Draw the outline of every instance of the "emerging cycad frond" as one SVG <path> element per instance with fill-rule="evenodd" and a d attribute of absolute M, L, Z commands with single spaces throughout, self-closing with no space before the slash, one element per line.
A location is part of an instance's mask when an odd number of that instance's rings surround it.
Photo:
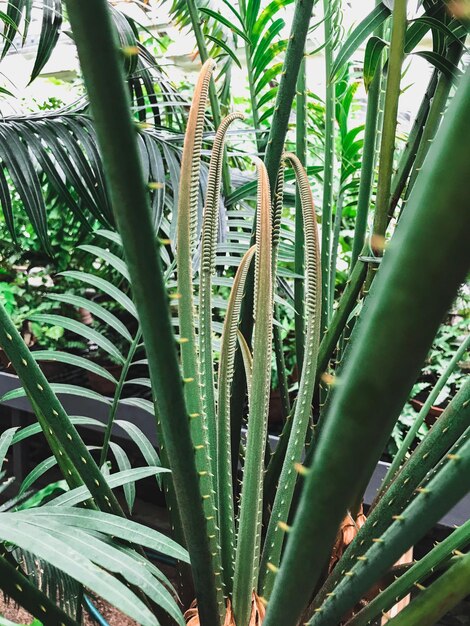
<path fill-rule="evenodd" d="M 309 315 L 318 316 L 318 307 L 321 300 L 320 267 L 320 245 L 313 196 L 307 174 L 298 157 L 292 153 L 286 153 L 285 157 L 293 166 L 300 195 L 304 224 L 306 257 L 305 261 L 306 265 L 305 275 L 306 281 L 306 308 Z"/>
<path fill-rule="evenodd" d="M 310 416 L 316 375 L 316 367 L 320 335 L 321 289 L 320 250 L 314 203 L 307 174 L 298 157 L 291 153 L 286 153 L 284 158 L 293 165 L 300 196 L 304 230 L 306 260 L 305 265 L 306 292 L 305 321 L 306 332 L 304 361 L 300 381 L 298 395 L 292 419 L 292 424 L 283 465 L 268 527 L 261 565 L 259 588 L 264 597 L 269 598 L 280 561 L 284 535 L 278 524 L 279 520 L 287 520 L 296 482 L 295 465 L 300 463 Z"/>
<path fill-rule="evenodd" d="M 189 229 L 187 236 L 190 242 L 190 250 L 194 251 L 196 241 L 197 211 L 199 184 L 200 160 L 206 107 L 211 76 L 216 66 L 215 60 L 209 59 L 203 66 L 198 79 L 193 99 L 193 105 L 190 110 L 185 137 L 181 169 L 181 175 L 179 196 L 178 217 L 179 234 L 178 243 L 182 244 L 180 228 Z"/>
<path fill-rule="evenodd" d="M 218 212 L 222 170 L 225 136 L 230 126 L 236 119 L 243 120 L 244 118 L 243 114 L 235 112 L 225 117 L 222 121 L 218 129 L 214 140 L 210 162 L 207 186 L 202 235 L 202 252 L 201 271 L 214 271 L 215 267 L 215 257 L 217 234 Z"/>
<path fill-rule="evenodd" d="M 212 328 L 212 274 L 215 268 L 221 180 L 224 151 L 224 140 L 230 124 L 237 119 L 242 119 L 243 115 L 239 113 L 232 113 L 222 120 L 215 136 L 209 169 L 202 230 L 202 248 L 200 265 L 199 286 L 199 356 L 201 364 L 201 391 L 203 407 L 207 426 L 207 437 L 211 449 L 215 450 L 217 445 L 215 397 L 213 363 Z"/>
<path fill-rule="evenodd" d="M 246 450 L 246 459 L 242 484 L 235 567 L 233 601 L 236 621 L 242 624 L 248 623 L 251 611 L 251 599 L 258 575 L 261 538 L 262 492 L 264 468 L 264 460 L 271 374 L 272 330 L 273 313 L 272 308 L 272 244 L 270 188 L 266 168 L 262 161 L 256 160 L 258 179 L 258 194 L 257 211 L 254 315 L 255 321 L 253 341 L 253 364 Z"/>
<path fill-rule="evenodd" d="M 232 478 L 231 433 L 230 399 L 233 377 L 238 325 L 241 305 L 244 292 L 246 279 L 251 262 L 257 246 L 252 246 L 245 254 L 236 273 L 230 295 L 225 318 L 221 346 L 218 387 L 217 446 L 217 484 L 221 549 L 224 568 L 224 578 L 226 587 L 230 590 L 232 586 L 233 570 L 233 562 L 235 547 L 235 531 Z"/>

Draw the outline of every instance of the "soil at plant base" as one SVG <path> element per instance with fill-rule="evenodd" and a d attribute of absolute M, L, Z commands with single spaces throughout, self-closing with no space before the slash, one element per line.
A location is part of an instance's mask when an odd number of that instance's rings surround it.
<path fill-rule="evenodd" d="M 110 626 L 139 626 L 138 623 L 128 617 L 109 604 L 99 598 L 94 598 L 93 603 Z M 0 615 L 17 624 L 26 625 L 30 625 L 34 619 L 26 610 L 21 607 L 16 606 L 13 602 L 5 602 L 5 598 L 0 593 Z M 96 626 L 96 621 L 92 620 L 88 614 L 84 612 L 83 626 Z"/>

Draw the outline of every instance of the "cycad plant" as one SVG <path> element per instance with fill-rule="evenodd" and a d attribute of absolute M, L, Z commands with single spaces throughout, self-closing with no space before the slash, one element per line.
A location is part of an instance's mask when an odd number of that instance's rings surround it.
<path fill-rule="evenodd" d="M 470 577 L 469 559 L 463 552 L 470 539 L 467 523 L 407 570 L 393 566 L 470 488 L 469 387 L 466 383 L 420 445 L 394 467 L 359 532 L 333 569 L 328 566 L 342 520 L 358 517 L 365 488 L 404 405 L 443 316 L 469 268 L 469 249 L 462 244 L 462 233 L 468 231 L 469 128 L 466 115 L 470 100 L 470 72 L 465 74 L 437 136 L 409 186 L 399 223 L 388 247 L 383 244 L 394 192 L 401 198 L 422 135 L 427 141 L 436 131 L 430 109 L 424 112 L 416 138 L 392 181 L 397 91 L 405 42 L 405 2 L 395 1 L 387 73 L 377 196 L 382 198 L 370 245 L 359 234 L 358 253 L 349 281 L 329 323 L 322 301 L 330 307 L 331 280 L 325 278 L 310 182 L 298 156 L 284 151 L 287 123 L 305 42 L 292 37 L 285 56 L 295 76 L 282 75 L 265 163 L 256 157 L 257 194 L 252 242 L 239 260 L 226 310 L 220 342 L 212 337 L 213 278 L 225 134 L 239 115 L 230 113 L 218 126 L 210 159 L 201 236 L 196 237 L 204 119 L 214 61 L 206 60 L 196 85 L 185 136 L 178 198 L 176 240 L 176 283 L 168 286 L 161 261 L 169 242 L 155 234 L 123 75 L 122 60 L 105 0 L 67 0 L 67 5 L 92 108 L 96 131 L 149 366 L 162 464 L 172 471 L 163 478 L 175 536 L 188 549 L 197 605 L 187 614 L 191 623 L 205 626 L 261 624 L 272 626 L 363 624 L 373 620 L 441 567 L 440 576 L 395 619 L 396 624 L 431 624 L 467 594 Z M 275 452 L 271 450 L 267 432 L 272 344 L 282 357 L 274 314 L 282 231 L 285 166 L 294 170 L 298 194 L 296 243 L 305 253 L 302 345 L 299 387 Z M 112 492 L 113 475 L 106 481 L 3 311 L 0 343 L 14 364 L 32 402 L 44 434 L 68 482 L 102 512 L 90 511 L 90 519 L 108 512 L 123 515 Z M 348 41 L 349 51 L 391 13 L 382 5 Z M 233 400 L 243 403 L 247 395 L 246 429 L 240 442 L 236 435 Z M 364 205 L 369 206 L 376 144 L 369 141 L 368 195 L 363 189 Z M 37 604 L 9 588 L 11 595 L 41 617 Z M 343 357 L 335 371 L 329 365 L 339 338 Z M 295 24 L 312 3 L 297 3 Z M 326 394 L 320 391 L 320 381 L 329 386 L 325 407 L 318 409 Z M 126 535 L 127 551 L 143 540 Z M 361 307 L 356 306 L 364 280 L 367 295 Z M 182 569 L 183 586 L 191 587 L 186 570 Z M 347 326 L 356 309 L 361 309 L 356 322 Z M 244 376 L 245 386 L 236 385 L 236 374 Z M 275 359 L 281 375 L 282 358 Z"/>

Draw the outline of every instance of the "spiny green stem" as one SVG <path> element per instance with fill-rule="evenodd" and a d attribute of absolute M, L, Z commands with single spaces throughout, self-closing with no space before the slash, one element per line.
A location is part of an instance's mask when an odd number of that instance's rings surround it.
<path fill-rule="evenodd" d="M 266 149 L 265 162 L 271 190 L 275 188 L 276 182 L 285 142 L 291 110 L 296 91 L 297 78 L 301 62 L 304 56 L 306 40 L 313 7 L 318 0 L 298 0 L 296 4 L 278 92 Z M 243 409 L 246 393 L 246 384 L 242 356 L 237 352 L 232 397 L 232 448 L 234 452 L 234 464 L 238 464 L 238 455 Z M 253 296 L 253 282 L 252 277 L 248 276 L 245 301 L 241 312 L 241 330 L 246 340 L 250 342 L 252 334 L 253 322 L 252 318 Z"/>
<path fill-rule="evenodd" d="M 350 570 L 358 553 L 363 554 L 372 543 L 373 538 L 380 536 L 388 527 L 393 515 L 399 515 L 414 495 L 415 491 L 444 455 L 458 442 L 463 438 L 468 431 L 468 426 L 470 414 L 470 380 L 463 387 L 456 395 L 444 412 L 440 419 L 429 432 L 407 461 L 382 498 L 376 502 L 368 513 L 367 522 L 359 530 L 354 542 L 349 546 L 315 598 L 315 604 L 319 607 L 341 578 L 341 572 Z"/>
<path fill-rule="evenodd" d="M 230 423 L 230 394 L 233 375 L 236 345 L 237 329 L 241 304 L 247 275 L 256 247 L 252 246 L 245 254 L 236 272 L 228 303 L 221 342 L 221 349 L 218 385 L 218 418 L 217 441 L 217 487 L 221 550 L 224 580 L 227 593 L 231 593 L 233 581 L 233 565 L 235 553 L 235 529 L 233 495 L 233 480 L 231 450 Z"/>
<path fill-rule="evenodd" d="M 259 591 L 268 600 L 274 581 L 274 572 L 279 564 L 284 539 L 284 535 L 279 526 L 279 522 L 286 522 L 288 516 L 296 482 L 296 464 L 300 463 L 310 416 L 315 380 L 320 332 L 321 302 L 321 282 L 320 249 L 313 198 L 307 175 L 299 159 L 291 153 L 286 153 L 285 158 L 289 160 L 294 168 L 301 197 L 305 237 L 306 263 L 305 273 L 306 281 L 306 333 L 304 366 L 300 380 L 298 396 L 296 402 L 288 444 L 267 531 L 260 569 Z"/>
<path fill-rule="evenodd" d="M 188 413 L 185 405 L 173 331 L 171 324 L 166 288 L 164 284 L 159 245 L 155 239 L 137 145 L 136 128 L 132 121 L 119 51 L 116 46 L 113 28 L 105 0 L 67 0 L 67 7 L 93 112 L 94 120 L 119 232 L 120 232 L 144 339 L 154 394 L 166 453 L 169 460 L 181 522 L 190 554 L 201 621 L 209 626 L 218 626 L 220 620 L 213 563 L 207 529 L 207 522 L 201 500 L 200 479 L 196 471 L 194 448 L 190 434 Z"/>
<path fill-rule="evenodd" d="M 375 582 L 412 546 L 450 509 L 470 490 L 470 440 L 461 447 L 458 454 L 449 458 L 443 468 L 428 485 L 425 491 L 418 494 L 401 515 L 395 517 L 388 529 L 371 546 L 364 555 L 365 559 L 358 559 L 352 567 L 348 575 L 341 580 L 331 596 L 327 598 L 312 619 L 308 622 L 309 626 L 325 626 L 338 622 L 345 613 L 352 608 Z"/>
<path fill-rule="evenodd" d="M 452 556 L 453 551 L 464 549 L 470 541 L 470 520 L 451 533 L 448 537 L 438 544 L 429 552 L 374 598 L 358 613 L 348 622 L 348 626 L 366 626 L 378 615 L 390 609 L 395 603 L 406 595 L 412 588 L 431 575 L 440 564 Z"/>
<path fill-rule="evenodd" d="M 259 565 L 258 561 L 261 538 L 262 485 L 269 399 L 272 340 L 272 255 L 271 204 L 269 184 L 266 169 L 262 162 L 257 160 L 258 178 L 257 235 L 255 267 L 255 296 L 254 315 L 255 321 L 253 345 L 253 369 L 247 434 L 246 455 L 241 493 L 233 594 L 233 608 L 237 626 L 247 626 L 251 611 L 251 599 L 256 583 Z"/>
<path fill-rule="evenodd" d="M 294 272 L 303 278 L 294 278 L 295 338 L 296 360 L 299 376 L 302 369 L 305 339 L 304 316 L 304 268 L 305 258 L 304 243 L 303 220 L 300 193 L 296 187 L 295 208 L 295 240 L 294 263 Z M 305 168 L 307 157 L 307 112 L 306 57 L 304 56 L 301 63 L 297 80 L 296 105 L 296 153 L 301 163 Z"/>
<path fill-rule="evenodd" d="M 391 192 L 391 181 L 393 169 L 393 162 L 399 97 L 400 93 L 401 71 L 404 54 L 404 43 L 406 27 L 406 10 L 407 0 L 395 0 L 392 16 L 392 33 L 389 58 L 382 133 L 379 160 L 379 167 L 377 193 L 373 227 L 373 233 L 375 237 L 384 238 L 388 221 L 388 214 Z"/>
<path fill-rule="evenodd" d="M 200 176 L 200 162 L 206 106 L 211 75 L 215 68 L 215 62 L 210 58 L 203 66 L 197 82 L 189 115 L 182 156 L 177 225 L 177 274 L 179 323 L 182 377 L 187 411 L 191 419 L 190 424 L 197 470 L 199 475 L 201 496 L 203 500 L 214 573 L 214 577 L 222 579 L 219 537 L 213 477 L 215 472 L 208 432 L 207 417 L 203 409 L 201 394 L 201 376 L 195 331 L 194 304 L 194 291 L 192 271 L 192 260 L 196 242 L 197 207 L 198 203 Z M 225 605 L 221 586 L 216 586 L 220 618 L 224 619 Z"/>
<path fill-rule="evenodd" d="M 331 223 L 333 199 L 335 148 L 335 85 L 331 76 L 331 71 L 333 63 L 333 36 L 332 3 L 328 0 L 324 0 L 323 4 L 324 8 L 325 68 L 325 75 L 330 78 L 327 79 L 325 99 L 325 137 L 324 160 L 323 189 L 321 228 L 321 239 L 322 297 L 322 311 L 321 336 L 323 336 L 329 324 L 330 316 L 330 275 L 331 253 Z"/>
<path fill-rule="evenodd" d="M 284 190 L 284 168 L 282 165 L 278 174 L 273 202 L 272 221 L 273 219 L 272 236 L 272 274 L 273 286 L 276 282 L 277 266 L 283 208 Z M 278 379 L 278 386 L 280 394 L 282 417 L 286 419 L 290 411 L 290 404 L 287 375 L 284 356 L 281 328 L 276 325 L 273 328 L 273 341 Z M 282 308 L 274 304 L 275 320 L 280 321 Z"/>
<path fill-rule="evenodd" d="M 392 626 L 413 626 L 417 623 L 421 626 L 432 626 L 451 609 L 464 599 L 468 594 L 470 586 L 470 554 L 459 556 L 448 570 L 413 602 L 391 621 Z"/>
<path fill-rule="evenodd" d="M 231 123 L 237 119 L 243 119 L 243 115 L 239 113 L 233 113 L 223 119 L 215 135 L 209 169 L 201 238 L 202 245 L 199 273 L 200 280 L 199 289 L 199 356 L 202 370 L 201 374 L 201 396 L 207 431 L 207 440 L 214 469 L 217 465 L 217 426 L 214 379 L 212 336 L 212 276 L 215 270 L 221 177 L 224 152 L 224 140 Z M 216 479 L 214 471 L 212 479 L 212 489 L 216 492 Z"/>

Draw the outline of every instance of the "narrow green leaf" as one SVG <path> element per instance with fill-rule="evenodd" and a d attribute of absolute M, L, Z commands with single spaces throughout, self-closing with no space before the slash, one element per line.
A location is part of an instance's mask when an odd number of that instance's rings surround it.
<path fill-rule="evenodd" d="M 129 282 L 129 275 L 125 261 L 124 261 L 117 256 L 111 252 L 107 250 L 94 245 L 83 244 L 83 245 L 78 246 L 78 248 L 94 255 L 98 258 L 102 258 L 104 260 L 112 267 L 118 272 Z"/>
<path fill-rule="evenodd" d="M 31 524 L 21 520 L 23 512 L 12 514 L 1 514 L 0 519 L 0 537 L 4 540 L 12 543 L 34 554 L 38 557 L 45 560 L 93 590 L 99 595 L 131 617 L 143 625 L 158 626 L 158 621 L 136 595 L 125 585 L 102 569 L 94 565 L 78 551 L 70 547 L 67 542 L 57 539 L 53 533 L 47 532 L 37 526 L 33 528 Z"/>
<path fill-rule="evenodd" d="M 62 5 L 61 0 L 43 0 L 42 5 L 42 23 L 40 36 L 35 61 L 30 80 L 31 83 L 40 73 L 49 59 L 58 40 L 62 23 Z"/>
<path fill-rule="evenodd" d="M 60 275 L 77 280 L 81 282 L 89 284 L 101 290 L 105 293 L 109 295 L 134 317 L 137 318 L 137 312 L 135 306 L 130 298 L 124 294 L 117 288 L 108 281 L 102 278 L 80 271 L 70 270 L 59 273 Z"/>
<path fill-rule="evenodd" d="M 111 328 L 115 330 L 128 341 L 132 343 L 132 336 L 123 322 L 107 309 L 92 300 L 71 293 L 57 294 L 52 293 L 47 296 L 50 299 L 84 309 L 107 324 Z"/>
<path fill-rule="evenodd" d="M 372 11 L 353 31 L 346 40 L 335 59 L 329 78 L 332 80 L 370 34 L 386 20 L 390 16 L 391 12 L 389 8 L 380 2 Z"/>
<path fill-rule="evenodd" d="M 389 44 L 379 37 L 373 36 L 368 41 L 366 46 L 364 58 L 363 75 L 365 89 L 368 91 L 377 70 L 382 54 L 383 49 Z"/>
<path fill-rule="evenodd" d="M 123 356 L 113 343 L 97 331 L 83 323 L 66 317 L 61 315 L 49 314 L 43 314 L 39 313 L 30 316 L 29 319 L 40 323 L 46 323 L 61 327 L 75 333 L 100 347 L 114 359 L 120 363 L 124 363 L 125 360 Z"/>
<path fill-rule="evenodd" d="M 161 473 L 169 472 L 169 469 L 158 467 L 146 467 L 144 468 L 135 468 L 109 475 L 105 477 L 106 482 L 111 489 L 122 486 L 129 482 L 133 482 Z M 43 506 L 74 506 L 81 503 L 90 498 L 90 492 L 85 486 L 81 486 L 69 491 L 57 497 Z"/>
<path fill-rule="evenodd" d="M 440 54 L 436 53 L 432 51 L 419 51 L 421 52 L 412 53 L 416 56 L 423 58 L 440 71 L 444 73 L 447 77 L 455 81 L 462 75 L 462 73 L 457 66 L 456 66 L 451 62 L 444 56 Z"/>
<path fill-rule="evenodd" d="M 5 458 L 9 448 L 13 441 L 15 434 L 19 427 L 14 427 L 6 430 L 0 435 L 0 472 L 2 469 L 2 467 L 5 461 Z"/>
<path fill-rule="evenodd" d="M 232 48 L 226 43 L 222 40 L 217 38 L 207 34 L 207 38 L 214 43 L 219 47 L 235 62 L 237 66 L 241 69 L 241 64 L 236 54 Z"/>
<path fill-rule="evenodd" d="M 123 471 L 130 470 L 132 467 L 128 456 L 121 446 L 111 441 L 109 444 L 111 450 L 115 458 L 119 471 Z M 134 506 L 136 491 L 134 482 L 124 484 L 123 489 L 126 502 L 130 515 L 132 515 L 133 506 Z"/>
<path fill-rule="evenodd" d="M 198 10 L 204 14 L 211 17 L 226 27 L 230 30 L 235 33 L 249 44 L 250 44 L 249 38 L 242 30 L 237 27 L 228 19 L 219 13 L 212 10 L 206 7 L 202 7 Z"/>

